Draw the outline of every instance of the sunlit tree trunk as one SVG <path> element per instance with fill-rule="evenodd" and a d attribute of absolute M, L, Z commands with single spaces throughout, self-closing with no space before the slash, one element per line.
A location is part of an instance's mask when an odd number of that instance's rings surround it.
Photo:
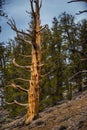
<path fill-rule="evenodd" d="M 34 23 L 33 21 L 34 25 L 33 29 L 32 33 L 33 31 L 32 42 L 32 58 L 31 73 L 30 86 L 28 96 L 28 108 L 27 112 L 26 123 L 29 123 L 30 122 L 37 116 L 39 107 L 39 95 L 40 81 L 41 65 L 41 49 L 40 36 L 41 38 L 40 33 L 40 13 L 39 0 L 36 0 L 35 7 L 35 12 L 32 13 L 34 13 L 33 15 L 34 19 L 33 17 Z"/>
<path fill-rule="evenodd" d="M 22 30 L 22 31 L 17 29 L 15 21 L 12 19 L 13 20 L 9 20 L 8 24 L 10 25 L 12 29 L 16 32 L 18 40 L 23 41 L 21 42 L 26 43 L 31 46 L 32 49 L 31 56 L 30 56 L 32 61 L 31 66 L 24 66 L 20 65 L 17 63 L 16 63 L 15 59 L 13 59 L 13 63 L 16 67 L 29 70 L 30 72 L 30 80 L 28 80 L 21 78 L 17 78 L 20 80 L 25 81 L 29 81 L 29 90 L 27 90 L 19 85 L 17 85 L 14 83 L 11 84 L 12 87 L 28 93 L 28 104 L 24 104 L 17 102 L 19 101 L 14 100 L 14 101 L 10 103 L 6 102 L 8 104 L 16 104 L 22 106 L 27 106 L 27 112 L 26 119 L 25 123 L 27 124 L 31 122 L 36 116 L 37 118 L 39 107 L 39 94 L 40 84 L 41 68 L 42 64 L 41 63 L 41 32 L 46 26 L 47 25 L 43 26 L 40 26 L 40 10 L 42 5 L 42 1 L 40 0 L 30 0 L 31 10 L 32 21 L 31 24 L 31 30 L 29 30 L 29 33 L 27 33 Z M 25 54 L 24 56 L 26 56 Z"/>

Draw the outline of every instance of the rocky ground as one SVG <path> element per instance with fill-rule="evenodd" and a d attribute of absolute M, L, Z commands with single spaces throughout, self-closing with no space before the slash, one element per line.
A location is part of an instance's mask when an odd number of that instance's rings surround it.
<path fill-rule="evenodd" d="M 9 120 L 11 119 L 6 120 L 8 113 L 7 111 L 3 110 L 0 111 L 0 130 L 87 130 L 87 91 L 84 91 L 84 92 L 75 97 L 70 101 L 64 101 L 62 104 L 47 108 L 42 112 L 39 113 L 39 115 L 38 119 L 33 121 L 32 123 L 28 125 L 24 125 L 24 121 L 25 117 L 21 117 L 21 118 L 18 117 L 14 120 Z"/>

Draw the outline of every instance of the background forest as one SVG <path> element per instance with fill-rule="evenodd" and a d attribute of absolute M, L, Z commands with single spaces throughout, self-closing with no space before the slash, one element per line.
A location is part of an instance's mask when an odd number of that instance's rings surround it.
<path fill-rule="evenodd" d="M 75 17 L 72 15 L 65 12 L 56 17 L 54 17 L 52 21 L 52 26 L 50 29 L 49 25 L 43 30 L 41 39 L 42 49 L 42 63 L 43 65 L 41 73 L 42 74 L 40 84 L 40 104 L 39 111 L 41 111 L 45 108 L 49 106 L 53 106 L 66 99 L 71 100 L 73 96 L 79 92 L 81 92 L 86 89 L 87 89 L 87 20 L 85 19 L 77 23 L 75 21 Z M 28 89 L 29 84 L 29 80 L 23 80 L 30 77 L 29 71 L 27 69 L 25 70 L 13 66 L 12 60 L 15 58 L 18 64 L 22 64 L 23 66 L 31 63 L 31 48 L 28 44 L 24 44 L 24 42 L 19 42 L 17 37 L 15 37 L 14 40 L 9 40 L 6 44 L 4 43 L 0 43 L 0 107 L 8 108 L 11 112 L 10 116 L 14 117 L 13 116 L 25 114 L 25 109 L 27 108 L 20 107 L 15 104 L 16 105 L 9 105 L 5 104 L 5 101 L 11 102 L 15 100 L 26 103 L 27 101 L 27 95 L 25 92 L 21 91 L 20 92 L 19 89 L 12 88 L 10 84 L 15 82 L 17 85 L 22 86 L 26 89 Z M 3 15 L 2 10 L 0 10 L 0 13 Z M 30 29 L 33 26 L 29 26 Z M 2 5 L 0 2 L 0 6 Z"/>

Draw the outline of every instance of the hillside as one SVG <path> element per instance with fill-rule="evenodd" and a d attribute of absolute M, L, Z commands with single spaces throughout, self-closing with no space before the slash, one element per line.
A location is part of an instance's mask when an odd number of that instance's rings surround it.
<path fill-rule="evenodd" d="M 82 92 L 84 93 L 79 94 L 79 95 L 74 97 L 71 101 L 65 101 L 62 103 L 58 105 L 51 107 L 47 108 L 42 112 L 39 113 L 39 115 L 38 119 L 33 121 L 30 125 L 24 125 L 24 117 L 18 118 L 17 118 L 14 120 L 9 120 L 8 122 L 6 121 L 2 121 L 3 115 L 4 114 L 6 113 L 0 112 L 0 123 L 3 123 L 0 126 L 1 126 L 0 130 L 87 130 L 87 91 Z"/>

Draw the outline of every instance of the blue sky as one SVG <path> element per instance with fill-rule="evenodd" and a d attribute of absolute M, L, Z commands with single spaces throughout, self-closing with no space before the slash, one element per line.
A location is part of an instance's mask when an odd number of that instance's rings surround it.
<path fill-rule="evenodd" d="M 78 2 L 70 4 L 66 3 L 70 0 L 42 0 L 43 4 L 42 3 L 41 14 L 41 21 L 42 25 L 47 24 L 51 27 L 52 25 L 52 21 L 53 17 L 57 17 L 62 13 L 65 11 L 70 14 L 76 15 L 74 14 L 80 10 L 83 10 L 87 8 L 87 4 L 86 6 L 85 3 L 82 2 L 78 3 Z M 16 22 L 18 28 L 26 30 L 27 27 L 28 29 L 28 24 L 30 20 L 30 18 L 28 14 L 27 15 L 26 10 L 29 11 L 30 11 L 29 0 L 12 0 L 10 1 L 12 2 L 7 2 L 9 3 L 4 6 L 5 11 L 8 13 L 9 18 L 13 17 Z M 6 41 L 14 37 L 15 34 L 10 28 L 7 24 L 7 19 L 6 21 L 3 17 L 2 19 L 1 17 L 0 22 L 1 20 L 0 24 L 2 27 L 2 33 L 0 35 L 0 39 L 1 43 L 2 41 Z M 87 14 L 85 13 L 83 14 L 82 14 L 78 16 L 76 16 L 76 20 L 78 21 L 84 18 L 86 18 Z M 9 1 L 11 0 L 9 0 L 7 0 Z"/>

